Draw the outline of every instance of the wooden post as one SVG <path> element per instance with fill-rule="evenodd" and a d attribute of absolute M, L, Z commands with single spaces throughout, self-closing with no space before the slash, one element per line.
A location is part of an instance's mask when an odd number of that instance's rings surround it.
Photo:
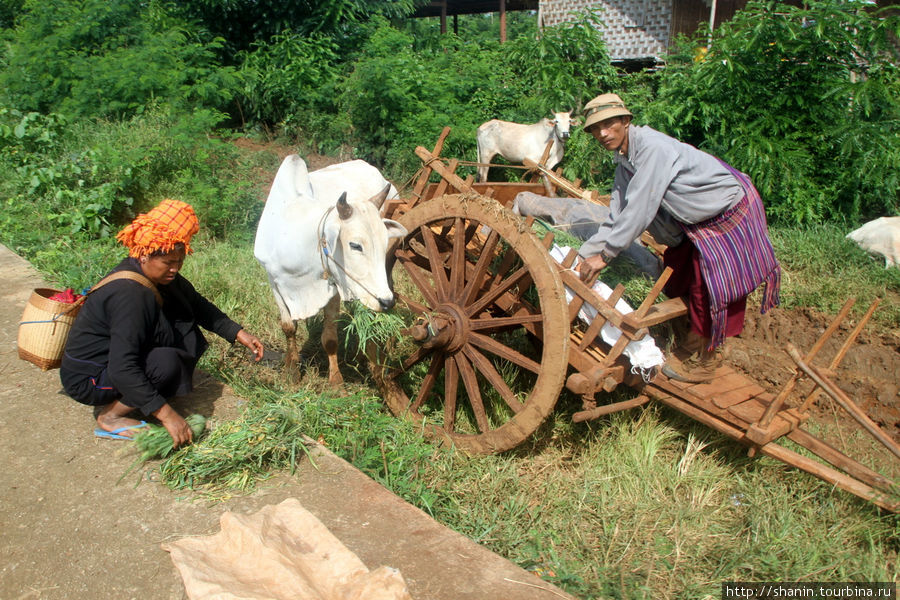
<path fill-rule="evenodd" d="M 855 420 L 875 438 L 900 459 L 900 446 L 895 442 L 882 430 L 836 385 L 814 367 L 805 363 L 799 352 L 792 344 L 788 343 L 787 350 L 790 356 L 801 370 L 840 405 Z"/>
<path fill-rule="evenodd" d="M 881 300 L 876 298 L 867 311 L 838 352 L 832 360 L 829 366 L 829 370 L 833 371 L 838 367 L 846 354 L 874 312 Z M 801 414 L 805 413 L 818 396 L 822 388 L 814 387 L 802 404 L 799 410 Z"/>
<path fill-rule="evenodd" d="M 793 390 L 800 377 L 800 372 L 798 371 L 791 377 L 773 401 L 768 406 L 758 422 L 755 426 L 759 429 L 763 431 L 767 429 L 789 395 Z M 842 321 L 844 320 L 855 302 L 855 298 L 849 298 L 845 303 L 838 315 L 815 343 L 803 360 L 807 363 L 810 363 L 822 348 L 826 342 L 837 329 Z"/>
<path fill-rule="evenodd" d="M 500 10 L 499 8 L 500 16 L 500 42 L 505 44 L 506 38 L 506 0 L 500 0 Z"/>
<path fill-rule="evenodd" d="M 440 31 L 441 35 L 446 34 L 447 26 L 446 28 L 447 10 L 447 4 L 446 0 L 441 2 L 440 25 Z"/>

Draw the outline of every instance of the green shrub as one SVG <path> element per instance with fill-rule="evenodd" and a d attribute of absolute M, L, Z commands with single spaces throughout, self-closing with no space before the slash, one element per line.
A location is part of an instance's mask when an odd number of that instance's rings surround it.
<path fill-rule="evenodd" d="M 168 16 L 156 5 L 149 6 L 127 0 L 62 0 L 55 2 L 28 2 L 6 51 L 4 67 L 0 72 L 0 90 L 6 103 L 26 110 L 46 113 L 52 111 L 81 116 L 132 116 L 154 101 L 170 102 L 185 108 L 200 106 L 224 107 L 231 98 L 235 82 L 233 71 L 214 62 L 215 52 L 220 46 L 221 40 L 198 41 L 184 24 Z"/>
<path fill-rule="evenodd" d="M 247 173 L 259 164 L 240 157 L 234 146 L 224 139 L 210 135 L 222 118 L 221 114 L 200 110 L 187 114 L 175 114 L 163 109 L 152 109 L 127 121 L 75 121 L 71 123 L 55 113 L 47 116 L 0 108 L 0 165 L 8 176 L 0 181 L 0 195 L 5 205 L 0 218 L 0 241 L 52 272 L 60 273 L 60 281 L 71 281 L 74 273 L 65 258 L 87 240 L 110 239 L 126 222 L 168 196 L 183 199 L 196 207 L 204 235 L 249 240 L 262 207 L 258 190 Z M 84 272 L 82 260 L 68 258 L 76 273 Z M 278 158 L 273 155 L 253 157 L 268 161 L 266 168 Z"/>
<path fill-rule="evenodd" d="M 270 42 L 257 44 L 252 51 L 241 53 L 242 62 L 239 74 L 242 85 L 240 96 L 242 104 L 242 115 L 245 119 L 290 127 L 304 115 L 317 111 L 332 112 L 334 87 L 339 75 L 337 45 L 332 38 L 321 35 L 307 37 L 292 33 L 286 32 L 272 37 Z"/>
<path fill-rule="evenodd" d="M 889 37 L 898 30 L 897 16 L 880 17 L 871 13 L 867 2 L 810 1 L 801 8 L 768 1 L 755 1 L 717 29 L 709 53 L 697 61 L 695 48 L 704 42 L 699 38 L 683 44 L 660 75 L 659 97 L 638 108 L 638 119 L 723 158 L 751 176 L 766 202 L 769 215 L 780 221 L 798 223 L 848 218 L 855 219 L 899 211 L 897 173 L 894 166 L 900 158 L 900 103 L 897 99 L 900 88 L 895 49 Z"/>

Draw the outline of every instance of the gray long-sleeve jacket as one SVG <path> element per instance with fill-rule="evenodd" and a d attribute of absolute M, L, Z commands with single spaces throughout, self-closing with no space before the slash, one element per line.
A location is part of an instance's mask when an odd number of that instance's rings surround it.
<path fill-rule="evenodd" d="M 737 203 L 745 193 L 738 182 L 715 157 L 649 127 L 630 125 L 628 129 L 628 143 L 627 156 L 617 154 L 614 159 L 617 163 L 611 197 L 609 217 L 600 227 L 597 233 L 584 243 L 578 253 L 584 258 L 602 253 L 608 260 L 615 257 L 647 229 L 659 243 L 673 246 L 681 243 L 684 235 L 676 221 L 692 224 L 717 216 Z"/>

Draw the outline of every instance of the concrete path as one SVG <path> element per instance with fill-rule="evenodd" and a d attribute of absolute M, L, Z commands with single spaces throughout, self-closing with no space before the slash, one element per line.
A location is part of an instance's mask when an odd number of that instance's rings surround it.
<path fill-rule="evenodd" d="M 161 543 L 183 537 L 216 533 L 222 512 L 250 513 L 294 496 L 371 569 L 384 565 L 400 569 L 415 600 L 542 600 L 573 597 L 434 521 L 322 447 L 315 448 L 316 468 L 305 460 L 295 476 L 280 475 L 255 494 L 209 505 L 133 474 L 121 479 L 134 460 L 127 443 L 94 437 L 92 411 L 61 394 L 57 371 L 44 372 L 17 357 L 16 342 L 18 323 L 32 288 L 45 287 L 39 275 L 21 258 L 0 245 L 0 439 L 0 598 L 11 600 L 40 599 L 186 599 L 181 579 Z M 227 387 L 209 377 L 200 376 L 197 389 L 181 407 L 220 420 L 237 413 L 239 400 Z"/>

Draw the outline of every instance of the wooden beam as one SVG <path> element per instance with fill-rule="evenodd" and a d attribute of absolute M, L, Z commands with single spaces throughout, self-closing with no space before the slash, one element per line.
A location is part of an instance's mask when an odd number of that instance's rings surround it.
<path fill-rule="evenodd" d="M 500 8 L 499 7 L 500 17 L 500 42 L 505 43 L 507 38 L 506 33 L 506 0 L 499 0 Z"/>

